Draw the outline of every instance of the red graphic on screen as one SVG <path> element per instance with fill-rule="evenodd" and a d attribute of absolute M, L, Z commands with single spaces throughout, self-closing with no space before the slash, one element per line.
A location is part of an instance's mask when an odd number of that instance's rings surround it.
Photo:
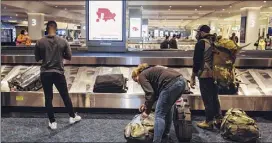
<path fill-rule="evenodd" d="M 136 27 L 132 27 L 133 32 L 134 31 L 138 31 L 139 29 Z"/>
<path fill-rule="evenodd" d="M 116 14 L 111 12 L 108 8 L 98 8 L 97 14 L 98 18 L 97 17 L 96 22 L 99 22 L 101 18 L 101 14 L 104 14 L 103 21 L 104 19 L 106 23 L 107 20 L 111 20 L 111 19 L 115 21 L 115 18 Z"/>

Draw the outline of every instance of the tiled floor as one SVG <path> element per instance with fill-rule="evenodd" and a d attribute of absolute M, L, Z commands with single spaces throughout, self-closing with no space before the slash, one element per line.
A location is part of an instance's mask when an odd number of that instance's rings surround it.
<path fill-rule="evenodd" d="M 105 114 L 89 114 L 85 113 L 83 114 L 79 114 L 83 117 L 82 121 L 72 126 L 68 125 L 68 119 L 66 114 L 56 114 L 58 124 L 58 128 L 55 132 L 47 128 L 47 119 L 45 114 L 30 114 L 2 115 L 1 124 L 1 142 L 126 142 L 123 136 L 123 132 L 124 128 L 130 121 L 133 117 L 133 115 Z M 205 131 L 196 127 L 196 121 L 203 120 L 203 117 L 196 116 L 198 117 L 193 117 L 193 126 L 194 130 L 193 137 L 191 142 L 230 142 L 223 139 L 220 134 L 218 130 L 212 131 Z M 259 126 L 262 138 L 260 138 L 259 142 L 272 142 L 272 137 L 271 135 L 272 131 L 272 122 L 261 118 L 257 118 L 258 126 Z M 175 142 L 178 142 L 175 136 L 174 129 L 171 129 L 171 136 Z"/>

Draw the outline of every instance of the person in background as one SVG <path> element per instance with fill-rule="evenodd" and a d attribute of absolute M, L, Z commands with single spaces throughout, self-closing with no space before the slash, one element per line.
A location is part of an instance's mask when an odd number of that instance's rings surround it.
<path fill-rule="evenodd" d="M 271 39 L 269 34 L 267 34 L 265 40 L 266 44 L 266 48 L 264 49 L 268 50 L 271 49 L 272 40 Z"/>
<path fill-rule="evenodd" d="M 16 39 L 16 45 L 23 45 L 30 46 L 31 44 L 31 39 L 28 35 L 28 32 L 25 30 L 21 30 L 21 32 Z"/>
<path fill-rule="evenodd" d="M 258 41 L 258 49 L 256 50 L 265 50 L 266 44 L 265 40 L 263 36 L 261 36 Z"/>
<path fill-rule="evenodd" d="M 198 76 L 199 80 L 201 96 L 204 103 L 206 118 L 203 122 L 196 123 L 198 127 L 203 129 L 212 130 L 214 125 L 218 128 L 220 127 L 222 120 L 222 115 L 220 107 L 220 103 L 218 97 L 218 86 L 216 85 L 212 75 L 213 59 L 213 50 L 211 44 L 212 44 L 210 40 L 208 39 L 211 39 L 210 31 L 210 27 L 206 25 L 202 25 L 196 30 L 197 32 L 196 38 L 198 41 L 195 46 L 193 61 L 193 70 L 190 83 L 191 88 L 194 88 L 195 84 L 195 77 Z"/>
<path fill-rule="evenodd" d="M 178 49 L 176 37 L 175 33 L 169 42 L 169 45 L 171 49 Z"/>
<path fill-rule="evenodd" d="M 63 59 L 70 60 L 72 56 L 70 47 L 68 42 L 56 35 L 57 25 L 56 21 L 49 21 L 47 24 L 46 30 L 48 33 L 48 35 L 37 41 L 34 52 L 36 61 L 42 60 L 41 71 L 41 80 L 44 92 L 45 98 L 45 104 L 47 112 L 49 119 L 49 126 L 52 130 L 57 129 L 57 124 L 54 115 L 53 107 L 52 103 L 53 97 L 53 84 L 57 88 L 63 100 L 70 117 L 69 119 L 69 123 L 72 124 L 81 120 L 81 117 L 74 113 L 72 104 L 71 100 L 69 96 L 66 80 L 64 74 L 64 70 Z"/>
<path fill-rule="evenodd" d="M 160 49 L 169 49 L 169 36 L 166 36 L 164 41 L 160 44 Z"/>
<path fill-rule="evenodd" d="M 235 41 L 233 42 L 237 43 L 239 42 L 238 38 L 235 33 L 232 33 L 232 37 L 231 35 L 230 40 Z"/>
<path fill-rule="evenodd" d="M 141 105 L 139 109 L 142 114 L 142 118 L 147 118 L 151 111 L 152 107 L 156 100 L 157 100 L 155 111 L 155 119 L 154 134 L 153 143 L 161 143 L 163 138 L 170 141 L 169 134 L 172 121 L 172 113 L 173 115 L 172 107 L 175 103 L 181 96 L 185 89 L 186 83 L 182 76 L 179 72 L 173 70 L 166 67 L 159 66 L 151 67 L 146 64 L 140 64 L 132 73 L 132 79 L 136 82 L 140 84 L 145 93 L 145 104 Z"/>

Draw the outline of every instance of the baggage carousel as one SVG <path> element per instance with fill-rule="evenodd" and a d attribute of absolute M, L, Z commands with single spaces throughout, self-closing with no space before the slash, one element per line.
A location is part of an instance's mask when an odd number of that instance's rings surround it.
<path fill-rule="evenodd" d="M 91 53 L 80 50 L 74 50 L 72 62 L 65 61 L 65 73 L 70 95 L 74 106 L 79 108 L 128 109 L 137 109 L 144 101 L 144 93 L 139 85 L 130 78 L 133 68 L 140 63 L 146 62 L 152 65 L 164 65 L 173 68 L 181 73 L 185 78 L 190 79 L 192 62 L 193 51 L 178 51 L 174 50 L 160 51 L 146 51 L 136 52 L 114 53 Z M 238 67 L 237 71 L 240 76 L 238 77 L 242 82 L 237 95 L 220 95 L 221 106 L 223 110 L 235 107 L 243 109 L 247 111 L 272 111 L 272 51 L 242 51 L 237 58 L 236 66 Z M 7 81 L 21 72 L 27 69 L 30 65 L 39 68 L 39 63 L 36 64 L 33 53 L 33 48 L 25 49 L 20 47 L 21 49 L 12 48 L 10 49 L 2 49 L 1 60 L 1 77 L 2 81 Z M 42 89 L 38 91 L 3 91 L 1 88 L 1 102 L 3 107 L 44 107 L 44 97 Z M 107 74 L 122 73 L 125 77 L 129 78 L 128 84 L 128 93 L 93 93 L 92 91 L 94 82 L 97 75 Z M 204 108 L 201 98 L 197 81 L 196 89 L 192 89 L 193 94 L 183 96 L 189 99 L 190 105 L 192 110 L 203 110 Z M 55 87 L 54 87 L 55 96 L 53 101 L 54 107 L 65 107 Z"/>

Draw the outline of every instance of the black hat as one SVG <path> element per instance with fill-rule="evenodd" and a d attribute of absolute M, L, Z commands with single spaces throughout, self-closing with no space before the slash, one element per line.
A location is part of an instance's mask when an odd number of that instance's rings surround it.
<path fill-rule="evenodd" d="M 207 25 L 201 25 L 197 28 L 199 29 L 194 30 L 200 32 L 201 31 L 206 33 L 210 33 L 210 29 L 211 30 L 209 26 Z"/>

